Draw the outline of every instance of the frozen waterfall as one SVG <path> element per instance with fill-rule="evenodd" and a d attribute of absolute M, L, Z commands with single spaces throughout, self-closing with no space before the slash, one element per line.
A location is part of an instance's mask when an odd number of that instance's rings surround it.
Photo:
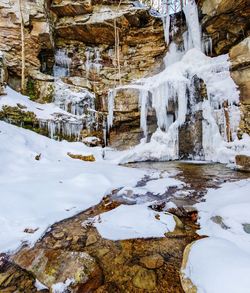
<path fill-rule="evenodd" d="M 164 59 L 165 69 L 158 74 L 148 78 L 144 78 L 130 85 L 121 87 L 109 92 L 109 103 L 108 126 L 112 127 L 114 114 L 115 100 L 116 92 L 128 88 L 137 89 L 139 93 L 138 98 L 140 113 L 140 126 L 146 138 L 148 130 L 147 117 L 150 108 L 154 109 L 156 116 L 158 129 L 152 136 L 149 142 L 142 140 L 140 144 L 124 155 L 124 161 L 159 160 L 179 159 L 179 130 L 181 126 L 185 124 L 188 114 L 191 119 L 188 123 L 192 123 L 197 112 L 202 113 L 202 146 L 203 150 L 201 159 L 217 161 L 227 161 L 232 159 L 232 153 L 229 146 L 235 143 L 230 142 L 227 133 L 237 142 L 237 129 L 240 117 L 239 108 L 236 106 L 239 102 L 239 96 L 237 88 L 230 75 L 229 68 L 228 56 L 224 55 L 212 58 L 205 55 L 203 52 L 208 53 L 212 51 L 212 39 L 206 38 L 202 42 L 197 6 L 193 0 L 184 7 L 184 12 L 187 25 L 187 30 L 183 35 L 184 50 L 180 48 L 174 43 L 170 43 L 168 52 Z M 196 93 L 193 81 L 195 78 L 204 82 L 206 93 Z M 173 114 L 169 113 L 169 101 L 173 102 L 176 108 Z M 168 32 L 166 32 L 166 19 L 163 21 L 166 40 L 168 42 Z M 196 94 L 202 95 L 198 102 L 195 96 Z"/>

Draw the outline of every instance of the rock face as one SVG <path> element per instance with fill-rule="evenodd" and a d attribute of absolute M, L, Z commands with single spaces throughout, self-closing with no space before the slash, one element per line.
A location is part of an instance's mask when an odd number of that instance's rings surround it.
<path fill-rule="evenodd" d="M 27 0 L 21 0 L 21 7 L 25 29 L 25 43 L 27 94 L 33 99 L 45 103 L 53 101 L 57 90 L 54 81 L 61 79 L 79 92 L 78 88 L 84 88 L 95 94 L 95 108 L 98 118 L 97 124 L 99 131 L 90 134 L 85 128 L 81 137 L 89 136 L 97 136 L 99 140 L 103 141 L 102 128 L 107 115 L 108 105 L 108 91 L 120 85 L 126 85 L 136 80 L 159 72 L 163 68 L 162 60 L 167 48 L 164 39 L 162 19 L 152 16 L 148 8 L 135 6 L 135 1 L 79 0 L 54 0 L 50 1 L 40 0 L 31 1 Z M 200 10 L 200 19 L 205 37 L 211 37 L 213 44 L 213 55 L 230 52 L 230 56 L 232 63 L 232 77 L 240 88 L 242 117 L 240 135 L 244 132 L 250 133 L 249 120 L 249 48 L 248 41 L 239 42 L 249 35 L 249 8 L 247 0 L 234 1 L 224 0 L 197 0 Z M 107 138 L 108 143 L 117 148 L 126 148 L 138 144 L 143 135 L 140 128 L 139 95 L 138 91 L 132 89 L 118 90 L 114 104 L 114 124 Z M 16 89 L 20 89 L 21 59 L 21 22 L 18 1 L 10 0 L 3 0 L 0 6 L 0 48 L 4 53 L 9 75 L 8 84 Z M 201 127 L 202 112 L 198 112 L 193 115 L 188 114 L 185 126 L 180 128 L 180 157 L 186 158 L 191 154 L 202 154 L 201 140 L 202 136 Z M 186 29 L 183 13 L 179 13 L 171 18 L 171 23 L 180 29 L 171 37 L 179 46 L 182 42 L 182 34 Z M 148 114 L 148 140 L 157 127 L 155 112 L 152 108 Z M 190 121 L 195 121 L 195 127 L 191 126 Z"/>
<path fill-rule="evenodd" d="M 41 50 L 44 49 L 52 49 L 52 41 L 50 33 L 50 27 L 47 15 L 46 14 L 46 2 L 42 0 L 29 1 L 23 0 L 21 3 L 21 8 L 25 30 L 24 34 L 25 36 L 25 53 L 26 59 L 25 63 L 26 75 L 28 75 L 28 71 L 33 68 L 40 69 L 40 62 L 38 57 Z M 8 66 L 9 78 L 8 83 L 18 90 L 20 85 L 21 65 L 21 24 L 20 9 L 18 1 L 8 0 L 3 0 L 0 5 L 0 50 L 4 52 L 7 68 Z"/>
<path fill-rule="evenodd" d="M 246 133 L 250 134 L 250 37 L 247 37 L 241 42 L 230 50 L 230 59 L 232 64 L 231 71 L 231 75 L 237 85 L 239 86 L 241 102 L 241 107 L 242 117 L 240 125 L 241 133 L 245 132 Z"/>
<path fill-rule="evenodd" d="M 89 84 L 96 95 L 97 110 L 107 112 L 107 104 L 108 90 L 118 86 L 120 84 L 125 85 L 136 79 L 152 74 L 160 68 L 163 54 L 166 49 L 161 19 L 152 17 L 147 9 L 143 8 L 138 9 L 133 6 L 131 1 L 125 1 L 118 7 L 119 1 L 92 1 L 92 13 L 87 12 L 74 16 L 69 16 L 66 10 L 57 12 L 58 18 L 55 24 L 56 40 L 56 47 L 66 51 L 71 58 L 70 75 L 79 78 Z M 138 103 L 138 92 L 132 90 L 120 91 L 115 100 L 115 118 L 114 127 L 110 133 L 109 142 L 115 147 L 129 146 L 137 144 L 142 137 L 142 133 L 140 129 L 140 117 Z M 124 144 L 124 141 L 129 144 Z"/>
<path fill-rule="evenodd" d="M 213 44 L 213 50 L 217 55 L 227 53 L 231 47 L 243 40 L 245 36 L 249 35 L 249 18 L 250 8 L 247 0 L 202 0 L 198 1 L 200 5 L 202 13 L 204 14 L 202 20 L 202 26 L 208 35 L 212 38 Z"/>
<path fill-rule="evenodd" d="M 152 74 L 160 68 L 163 54 L 166 49 L 161 18 L 152 17 L 147 9 L 142 7 L 138 8 L 133 5 L 133 1 L 124 1 L 119 5 L 119 1 L 89 1 L 56 0 L 47 3 L 43 0 L 37 0 L 33 2 L 21 0 L 25 29 L 25 46 L 26 62 L 27 94 L 39 102 L 51 102 L 55 93 L 53 77 L 49 76 L 53 71 L 53 66 L 55 61 L 54 50 L 63 52 L 65 58 L 69 60 L 68 73 L 59 76 L 64 78 L 65 82 L 91 90 L 96 96 L 96 110 L 100 112 L 107 112 L 107 102 L 108 90 L 120 84 L 127 84 L 136 79 Z M 17 90 L 20 88 L 21 60 L 21 49 L 20 16 L 18 3 L 13 4 L 10 0 L 6 0 L 0 11 L 1 18 L 0 49 L 5 53 L 9 76 L 8 83 Z M 137 144 L 142 135 L 139 118 L 138 97 L 132 92 L 128 94 L 126 92 L 118 97 L 115 126 L 110 136 L 110 141 L 113 145 L 118 147 L 122 145 L 130 128 L 130 145 Z M 59 65 L 66 66 L 59 53 Z M 39 69 L 46 75 L 38 74 Z M 119 135 L 117 131 L 119 127 Z"/>

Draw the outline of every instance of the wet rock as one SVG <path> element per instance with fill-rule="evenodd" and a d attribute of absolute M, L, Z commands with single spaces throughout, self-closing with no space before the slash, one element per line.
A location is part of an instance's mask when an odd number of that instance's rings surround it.
<path fill-rule="evenodd" d="M 59 249 L 36 249 L 32 251 L 26 250 L 15 256 L 14 261 L 22 267 L 30 271 L 46 286 L 50 288 L 54 283 L 64 282 L 68 279 L 74 279 L 72 292 L 81 292 L 79 288 L 91 288 L 100 286 L 102 278 L 102 273 L 94 258 L 89 255 L 88 253 L 84 252 L 67 251 Z M 83 291 L 87 293 L 91 291 Z"/>
<path fill-rule="evenodd" d="M 92 244 L 96 243 L 98 239 L 97 238 L 95 234 L 93 233 L 94 234 L 89 234 L 86 241 L 86 246 L 92 245 Z"/>
<path fill-rule="evenodd" d="M 22 269 L 18 266 L 14 264 L 10 263 L 5 263 L 5 265 L 1 267 L 0 272 L 0 292 L 3 293 L 24 292 L 30 293 L 34 293 L 38 292 L 35 286 L 35 279 L 33 275 L 25 270 Z M 48 292 L 48 290 L 44 291 L 42 292 Z"/>
<path fill-rule="evenodd" d="M 138 271 L 134 277 L 132 281 L 134 286 L 138 288 L 147 290 L 151 290 L 155 289 L 157 282 L 156 275 L 154 271 L 152 270 L 150 270 L 140 267 Z"/>
<path fill-rule="evenodd" d="M 143 257 L 140 259 L 140 263 L 145 267 L 149 269 L 155 269 L 159 268 L 164 265 L 164 260 L 162 256 L 158 254 L 156 254 L 152 255 Z"/>

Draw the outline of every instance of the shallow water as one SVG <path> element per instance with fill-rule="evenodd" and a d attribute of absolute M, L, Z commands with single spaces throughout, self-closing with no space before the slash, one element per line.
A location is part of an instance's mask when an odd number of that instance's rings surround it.
<path fill-rule="evenodd" d="M 201 201 L 209 188 L 219 188 L 222 183 L 237 181 L 244 179 L 249 178 L 249 174 L 231 169 L 224 164 L 200 162 L 198 161 L 170 161 L 166 162 L 140 162 L 127 164 L 128 167 L 159 171 L 169 173 L 170 177 L 176 178 L 185 183 L 184 187 L 178 188 L 170 188 L 161 200 L 171 201 L 175 203 L 178 207 L 189 206 Z"/>

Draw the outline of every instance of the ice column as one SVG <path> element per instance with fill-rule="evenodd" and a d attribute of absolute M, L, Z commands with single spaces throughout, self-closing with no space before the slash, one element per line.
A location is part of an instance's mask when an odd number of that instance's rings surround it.
<path fill-rule="evenodd" d="M 192 42 L 192 47 L 201 50 L 201 31 L 199 21 L 197 5 L 196 5 L 195 1 L 192 1 L 192 3 L 188 3 L 183 9 L 185 16 L 188 28 L 188 35 L 186 38 L 189 44 L 190 42 L 190 38 Z M 188 47 L 191 45 L 187 46 Z"/>

